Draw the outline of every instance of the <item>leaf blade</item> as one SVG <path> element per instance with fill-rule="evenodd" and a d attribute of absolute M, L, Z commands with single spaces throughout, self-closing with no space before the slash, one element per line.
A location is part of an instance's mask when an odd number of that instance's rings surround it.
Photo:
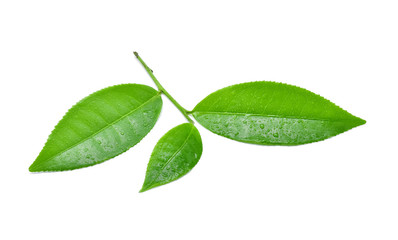
<path fill-rule="evenodd" d="M 105 161 L 118 155 L 127 150 L 136 144 L 152 129 L 158 118 L 162 105 L 162 101 L 158 92 L 152 88 L 144 85 L 134 84 L 121 84 L 100 90 L 88 96 L 80 101 L 69 110 L 55 127 L 39 155 L 29 169 L 31 172 L 46 171 L 58 171 L 71 170 L 94 165 Z"/>
<path fill-rule="evenodd" d="M 145 179 L 140 193 L 148 190 L 174 181 L 180 178 L 186 174 L 196 165 L 200 158 L 203 150 L 201 138 L 199 132 L 193 124 L 189 123 L 186 123 L 179 125 L 167 132 L 157 143 L 153 151 L 148 165 Z"/>
<path fill-rule="evenodd" d="M 326 139 L 365 123 L 365 121 L 352 115 L 326 99 L 305 89 L 286 84 L 262 81 L 245 83 L 230 86 L 214 92 L 198 103 L 192 112 L 194 117 L 200 124 L 214 133 L 234 140 L 249 143 L 265 145 L 297 145 L 314 142 Z"/>

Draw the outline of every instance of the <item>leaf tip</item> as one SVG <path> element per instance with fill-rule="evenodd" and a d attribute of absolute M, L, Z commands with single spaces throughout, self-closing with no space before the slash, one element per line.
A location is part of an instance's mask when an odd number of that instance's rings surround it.
<path fill-rule="evenodd" d="M 37 159 L 30 165 L 29 170 L 29 172 L 42 172 L 49 171 L 49 170 L 43 162 L 39 161 Z"/>
<path fill-rule="evenodd" d="M 359 126 L 363 125 L 367 123 L 367 121 L 361 118 L 357 117 L 356 116 L 357 120 L 357 126 Z"/>
<path fill-rule="evenodd" d="M 30 166 L 29 169 L 30 172 L 38 172 L 41 170 L 38 169 L 36 164 L 35 163 L 34 161 Z"/>
<path fill-rule="evenodd" d="M 147 190 L 151 189 L 151 187 L 145 186 L 143 186 L 139 192 L 140 193 L 146 192 Z"/>

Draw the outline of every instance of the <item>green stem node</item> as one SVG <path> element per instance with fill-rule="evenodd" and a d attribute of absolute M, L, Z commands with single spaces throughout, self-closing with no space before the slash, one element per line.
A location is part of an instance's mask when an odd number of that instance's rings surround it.
<path fill-rule="evenodd" d="M 192 119 L 188 116 L 188 111 L 179 104 L 164 88 L 159 82 L 154 75 L 152 69 L 149 68 L 146 64 L 141 58 L 137 52 L 134 52 L 134 54 L 143 66 L 154 82 L 158 88 L 158 90 L 166 96 L 176 107 L 184 116 L 189 122 L 193 124 L 194 123 Z"/>

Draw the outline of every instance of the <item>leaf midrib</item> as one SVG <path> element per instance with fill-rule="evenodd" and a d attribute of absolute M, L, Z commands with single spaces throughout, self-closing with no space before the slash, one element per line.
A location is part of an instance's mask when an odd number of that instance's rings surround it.
<path fill-rule="evenodd" d="M 326 121 L 330 122 L 347 121 L 354 121 L 351 119 L 338 119 L 332 120 L 334 119 L 309 118 L 289 116 L 274 115 L 268 114 L 258 114 L 248 113 L 230 112 L 210 112 L 194 111 L 193 114 L 197 113 L 202 114 L 210 114 L 229 115 L 241 115 L 260 116 L 266 117 L 283 118 L 292 119 L 309 120 Z"/>
<path fill-rule="evenodd" d="M 158 93 L 146 101 L 136 108 L 123 115 L 119 118 L 110 123 L 109 123 L 104 127 L 100 129 L 94 133 L 88 136 L 76 143 L 58 153 L 46 159 L 49 160 L 50 160 L 63 153 L 73 148 L 89 139 L 98 134 L 104 130 L 112 126 L 139 109 L 148 103 L 153 99 L 157 97 L 161 94 L 159 91 Z"/>

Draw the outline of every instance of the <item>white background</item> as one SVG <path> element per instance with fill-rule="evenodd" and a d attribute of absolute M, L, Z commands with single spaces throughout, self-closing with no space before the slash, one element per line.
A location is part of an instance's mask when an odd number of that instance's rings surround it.
<path fill-rule="evenodd" d="M 332 1 L 185 1 L 82 1 L 35 1 L 1 0 L 0 5 L 0 85 L 1 126 L 0 187 L 0 239 L 174 239 L 350 239 L 398 239 L 398 194 L 397 121 L 398 11 L 397 1 L 336 0 Z M 223 87 L 238 83 L 259 80 L 271 80 L 297 85 L 324 96 L 355 115 L 367 120 L 367 124 L 325 141 L 296 147 L 274 147 L 243 144 L 213 134 L 197 124 L 203 140 L 204 152 L 199 163 L 188 175 L 173 183 L 139 194 L 150 154 L 158 139 L 171 128 L 186 121 L 166 98 L 160 119 L 154 128 L 144 140 L 124 154 L 96 166 L 68 172 L 36 174 L 29 173 L 28 168 L 40 151 L 54 126 L 72 105 L 92 92 L 108 86 L 123 83 L 140 83 L 156 87 L 134 56 L 132 51 L 138 51 L 164 86 L 184 107 L 191 109 L 208 94 Z"/>

